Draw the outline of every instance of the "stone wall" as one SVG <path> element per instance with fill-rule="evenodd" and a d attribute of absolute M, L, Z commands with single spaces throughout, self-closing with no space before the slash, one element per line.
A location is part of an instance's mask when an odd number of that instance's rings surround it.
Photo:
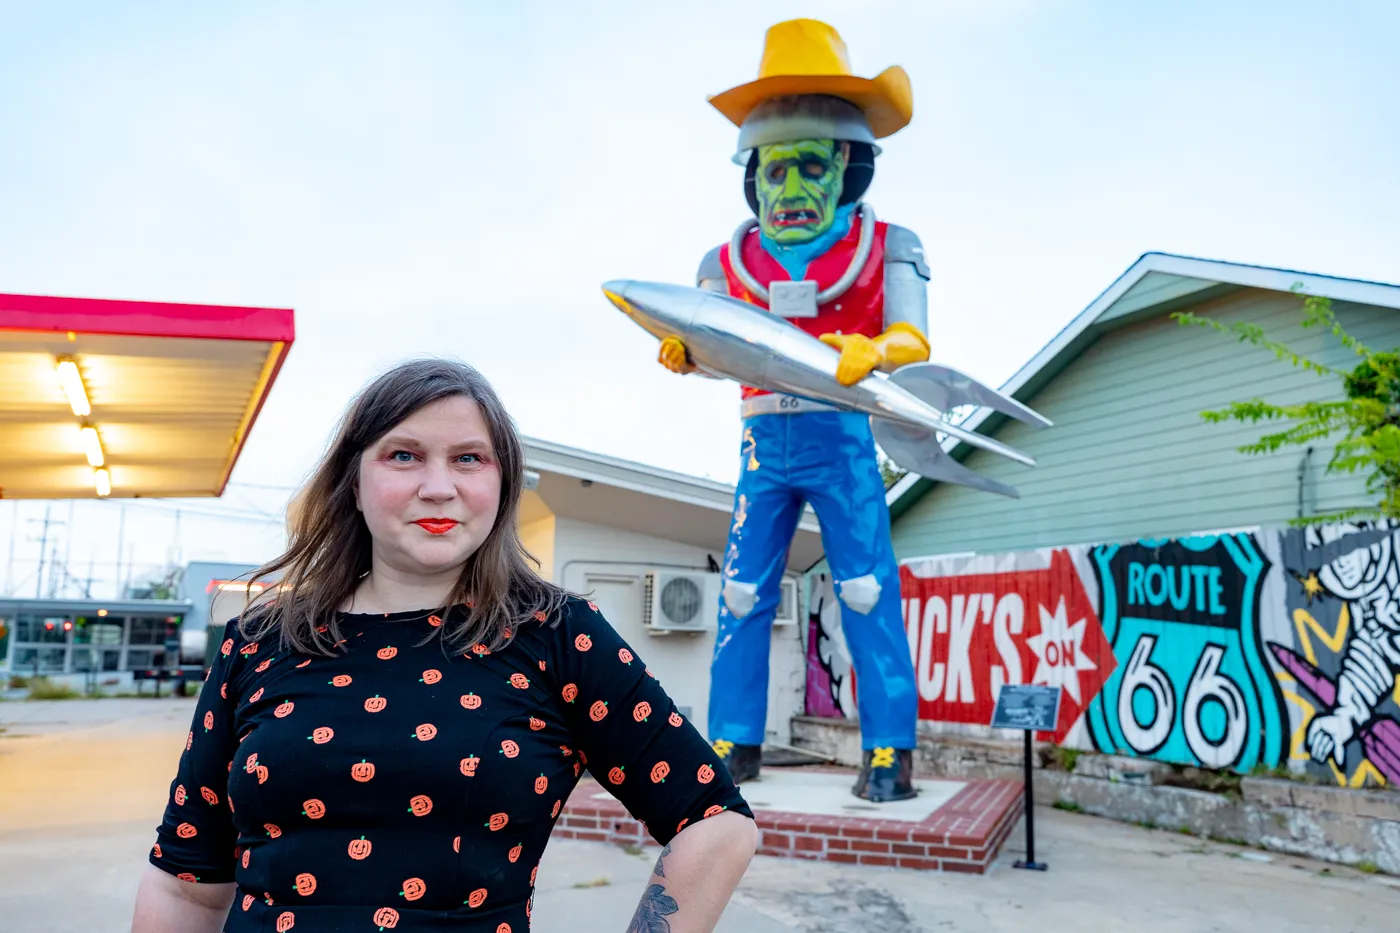
<path fill-rule="evenodd" d="M 1400 793 L 1389 790 L 1357 790 L 1316 785 L 1274 777 L 1249 777 L 1227 782 L 1220 792 L 1179 785 L 1203 782 L 1209 775 L 1191 775 L 1161 762 L 1084 753 L 1056 759 L 1067 764 L 1072 760 L 1072 771 L 1041 767 L 1053 748 L 1037 745 L 1033 763 L 1036 802 L 1117 820 L 1182 831 L 1222 841 L 1400 874 Z M 1019 742 L 955 735 L 921 722 L 915 765 L 919 777 L 1019 777 L 1023 767 L 1023 745 Z M 822 754 L 843 765 L 858 766 L 861 756 L 858 723 L 797 716 L 792 723 L 793 744 Z"/>

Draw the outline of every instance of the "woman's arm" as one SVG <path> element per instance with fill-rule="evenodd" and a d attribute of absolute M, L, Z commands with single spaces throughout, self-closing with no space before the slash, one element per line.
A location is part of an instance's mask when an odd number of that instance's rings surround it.
<path fill-rule="evenodd" d="M 625 933 L 711 933 L 754 854 L 758 838 L 756 826 L 752 819 L 737 813 L 724 812 L 691 825 L 683 830 L 662 850 L 636 912 Z"/>
<path fill-rule="evenodd" d="M 233 900 L 236 885 L 232 883 L 203 884 L 183 881 L 148 864 L 143 873 L 137 893 L 132 929 L 133 933 L 220 933 Z"/>

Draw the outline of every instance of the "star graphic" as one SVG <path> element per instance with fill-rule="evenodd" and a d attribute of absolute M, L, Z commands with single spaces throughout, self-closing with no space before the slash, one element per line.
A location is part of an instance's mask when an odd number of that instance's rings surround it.
<path fill-rule="evenodd" d="M 1325 589 L 1318 577 L 1316 571 L 1311 571 L 1304 575 L 1294 571 L 1289 572 L 1301 583 L 1303 594 L 1310 606 L 1315 599 L 1325 595 Z"/>
<path fill-rule="evenodd" d="M 1042 605 L 1038 605 L 1041 627 L 1040 633 L 1027 639 L 1027 644 L 1037 656 L 1038 664 L 1031 683 L 1063 687 L 1077 703 L 1082 704 L 1079 672 L 1096 670 L 1097 666 L 1084 650 L 1083 641 L 1087 624 L 1086 619 L 1080 618 L 1072 624 L 1068 623 L 1065 599 L 1061 597 L 1053 613 Z"/>

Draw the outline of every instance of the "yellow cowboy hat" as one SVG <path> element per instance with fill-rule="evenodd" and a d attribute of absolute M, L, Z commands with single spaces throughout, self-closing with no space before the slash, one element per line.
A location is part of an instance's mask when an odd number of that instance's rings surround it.
<path fill-rule="evenodd" d="M 793 95 L 828 95 L 849 101 L 863 112 L 876 139 L 888 136 L 905 127 L 912 118 L 912 88 L 907 74 L 899 65 L 888 68 L 872 79 L 853 75 L 844 41 L 833 27 L 812 19 L 797 19 L 775 24 L 767 31 L 758 79 L 707 98 L 709 102 L 736 126 L 741 126 L 756 106 L 772 98 Z"/>

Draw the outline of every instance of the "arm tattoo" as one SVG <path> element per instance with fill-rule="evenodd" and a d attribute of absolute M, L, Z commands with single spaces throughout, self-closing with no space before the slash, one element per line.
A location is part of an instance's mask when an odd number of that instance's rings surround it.
<path fill-rule="evenodd" d="M 670 933 L 671 927 L 666 917 L 679 911 L 678 905 L 675 899 L 665 893 L 664 884 L 650 884 L 647 889 L 625 933 Z M 653 869 L 653 876 L 665 878 L 663 860 L 672 852 L 668 844 L 662 851 Z"/>

